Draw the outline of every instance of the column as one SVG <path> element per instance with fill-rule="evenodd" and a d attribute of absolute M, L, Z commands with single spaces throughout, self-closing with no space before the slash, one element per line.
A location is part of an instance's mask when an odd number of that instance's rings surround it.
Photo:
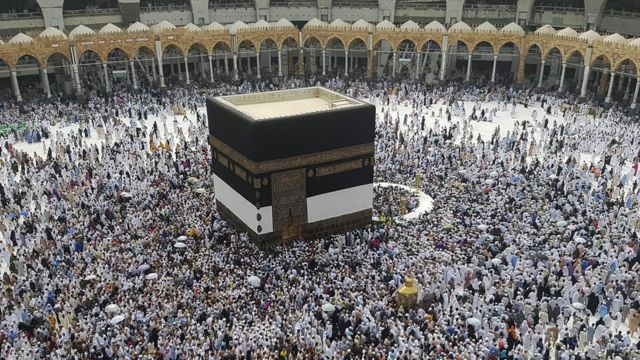
<path fill-rule="evenodd" d="M 17 78 L 17 75 L 15 70 L 10 70 L 11 80 L 14 92 L 15 97 L 18 102 L 22 102 L 23 100 L 21 96 L 20 90 Z"/>
<path fill-rule="evenodd" d="M 43 89 L 45 93 L 47 99 L 50 98 L 51 98 L 51 94 L 49 81 L 48 77 L 47 68 L 43 68 L 42 70 L 41 68 L 41 73 L 43 85 Z"/>
<path fill-rule="evenodd" d="M 164 77 L 163 64 L 162 59 L 162 55 L 161 42 L 157 39 L 155 42 L 157 60 L 158 64 L 159 83 L 159 87 L 162 89 L 166 88 Z M 154 73 L 155 71 L 155 62 L 154 64 Z"/>
<path fill-rule="evenodd" d="M 298 64 L 299 65 L 298 70 L 299 75 L 304 75 L 305 71 L 305 65 L 304 52 L 302 47 L 300 45 L 299 49 Z"/>
<path fill-rule="evenodd" d="M 178 78 L 179 80 L 183 80 L 181 65 L 179 61 L 179 59 L 176 64 L 178 69 Z"/>
<path fill-rule="evenodd" d="M 624 69 L 623 69 L 621 74 L 619 78 L 617 91 L 620 92 L 622 91 L 622 88 L 624 80 Z"/>
<path fill-rule="evenodd" d="M 212 59 L 212 55 L 210 54 L 208 54 L 209 69 L 210 81 L 212 84 L 214 81 L 214 76 Z"/>
<path fill-rule="evenodd" d="M 581 88 L 580 97 L 585 97 L 586 95 L 588 82 L 590 74 L 590 67 L 591 66 L 587 65 L 584 67 L 584 71 L 582 79 L 582 84 Z"/>
<path fill-rule="evenodd" d="M 636 80 L 636 84 L 633 99 L 631 106 L 631 108 L 635 109 L 637 105 L 638 96 L 640 88 L 640 80 L 639 82 L 637 78 Z"/>
<path fill-rule="evenodd" d="M 627 79 L 626 83 L 626 87 L 624 97 L 624 98 L 622 99 L 627 100 L 629 99 L 630 91 L 630 85 L 632 78 L 629 76 L 627 76 L 626 79 Z"/>
<path fill-rule="evenodd" d="M 138 89 L 136 73 L 135 72 L 135 68 L 134 61 L 130 61 L 130 65 L 132 77 L 133 89 L 136 90 Z"/>
<path fill-rule="evenodd" d="M 74 76 L 73 77 L 75 84 L 77 93 L 81 93 L 81 85 L 80 81 L 79 72 L 77 64 L 73 63 L 75 64 L 72 64 L 72 71 Z"/>
<path fill-rule="evenodd" d="M 238 80 L 238 74 L 237 59 L 237 55 L 235 52 L 233 55 L 233 63 L 234 79 L 237 80 Z"/>
<path fill-rule="evenodd" d="M 188 66 L 188 59 L 185 55 L 184 59 L 185 69 L 186 80 L 186 84 L 190 84 L 190 78 Z"/>
<path fill-rule="evenodd" d="M 322 74 L 323 76 L 326 75 L 326 52 L 325 48 L 322 48 Z"/>
<path fill-rule="evenodd" d="M 561 78 L 560 79 L 559 90 L 557 91 L 562 92 L 563 90 L 563 88 L 565 77 L 566 72 L 567 64 L 568 63 L 564 62 L 562 64 Z"/>
<path fill-rule="evenodd" d="M 226 52 L 224 55 L 224 62 L 225 74 L 227 74 L 228 76 L 229 72 L 228 59 L 228 55 Z"/>
<path fill-rule="evenodd" d="M 472 60 L 472 54 L 468 54 L 468 62 L 467 66 L 466 81 L 470 81 L 471 74 Z"/>
<path fill-rule="evenodd" d="M 395 77 L 396 75 L 396 67 L 397 57 L 397 53 L 394 49 L 393 53 L 392 62 L 392 77 Z"/>
<path fill-rule="evenodd" d="M 347 77 L 349 73 L 348 49 L 345 49 L 345 61 L 344 66 L 345 70 L 344 72 L 344 76 Z"/>
<path fill-rule="evenodd" d="M 260 56 L 259 58 L 260 53 L 257 49 L 256 54 L 256 60 L 257 78 L 259 79 L 261 78 L 260 65 Z"/>
<path fill-rule="evenodd" d="M 108 70 L 107 63 L 105 62 L 102 63 L 103 67 L 105 83 L 105 90 L 107 94 L 110 94 L 111 92 L 111 87 L 110 80 L 108 74 Z"/>
<path fill-rule="evenodd" d="M 545 63 L 545 59 L 542 59 L 541 62 L 541 66 L 540 73 L 538 81 L 538 85 L 536 86 L 540 87 L 542 86 L 544 73 Z"/>
<path fill-rule="evenodd" d="M 280 49 L 279 48 L 277 53 L 278 55 L 278 76 L 281 77 L 282 77 L 282 50 Z"/>
<path fill-rule="evenodd" d="M 420 77 L 420 71 L 421 67 L 420 58 L 420 53 L 418 52 L 416 52 L 416 79 L 419 79 Z"/>
<path fill-rule="evenodd" d="M 446 50 L 441 52 L 442 58 L 440 73 L 440 79 L 442 82 L 445 78 L 446 71 L 447 65 L 447 52 Z"/>
<path fill-rule="evenodd" d="M 496 55 L 494 55 L 493 65 L 492 72 L 491 82 L 495 82 L 496 70 L 497 64 L 497 60 L 498 56 Z"/>
<path fill-rule="evenodd" d="M 156 81 L 157 81 L 157 75 L 155 59 L 153 57 L 152 60 L 152 72 L 153 80 Z"/>
<path fill-rule="evenodd" d="M 613 72 L 610 73 L 609 85 L 607 95 L 605 99 L 605 102 L 610 102 L 611 100 L 612 93 L 615 80 L 615 73 Z"/>

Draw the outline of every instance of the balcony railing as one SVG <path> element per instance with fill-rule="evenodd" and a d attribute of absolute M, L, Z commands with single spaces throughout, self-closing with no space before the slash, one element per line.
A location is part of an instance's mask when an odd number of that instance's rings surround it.
<path fill-rule="evenodd" d="M 86 8 L 88 9 L 72 10 L 64 10 L 63 13 L 64 16 L 76 16 L 97 15 L 113 15 L 120 14 L 120 8 Z"/>
<path fill-rule="evenodd" d="M 174 11 L 191 11 L 191 9 L 190 5 L 184 4 L 186 5 L 174 5 L 152 6 L 148 6 L 142 7 L 139 9 L 143 12 L 148 12 L 157 11 L 161 12 Z"/>
<path fill-rule="evenodd" d="M 273 0 L 271 1 L 270 2 L 270 6 L 277 7 L 287 7 L 291 8 L 310 7 L 317 7 L 317 1 L 313 1 L 297 0 L 299 1 L 291 0 Z"/>
<path fill-rule="evenodd" d="M 38 12 L 19 12 L 17 13 L 0 13 L 0 20 L 7 20 L 22 19 L 35 18 L 42 17 L 42 13 Z"/>
<path fill-rule="evenodd" d="M 640 18 L 640 12 L 619 11 L 615 10 L 605 10 L 604 13 L 605 16 L 609 16 L 627 18 L 631 18 L 636 19 Z"/>
<path fill-rule="evenodd" d="M 550 12 L 556 14 L 566 14 L 570 13 L 575 14 L 580 14 L 584 15 L 584 8 L 569 7 L 547 6 L 537 6 L 535 7 L 534 8 L 534 12 L 541 13 L 546 12 Z"/>

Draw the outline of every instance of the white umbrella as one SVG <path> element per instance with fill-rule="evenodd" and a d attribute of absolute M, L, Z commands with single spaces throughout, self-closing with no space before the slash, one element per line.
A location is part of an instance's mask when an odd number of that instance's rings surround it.
<path fill-rule="evenodd" d="M 199 194 L 203 194 L 206 193 L 206 189 L 202 188 L 199 188 L 194 191 Z"/>
<path fill-rule="evenodd" d="M 327 313 L 331 313 L 335 311 L 335 306 L 329 303 L 325 303 L 327 304 L 322 305 L 322 311 Z"/>
<path fill-rule="evenodd" d="M 185 235 L 181 235 L 183 236 L 179 236 L 176 240 L 180 242 L 186 241 L 189 238 Z"/>
<path fill-rule="evenodd" d="M 467 319 L 467 324 L 468 324 L 477 328 L 478 327 L 481 325 L 481 321 L 477 318 L 476 317 L 472 317 Z"/>
<path fill-rule="evenodd" d="M 572 302 L 572 306 L 576 309 L 579 310 L 583 310 L 585 309 L 585 305 L 579 302 L 574 302 L 573 304 Z"/>
<path fill-rule="evenodd" d="M 559 227 L 565 227 L 567 225 L 567 221 L 561 220 L 562 221 L 558 221 L 556 225 Z"/>
<path fill-rule="evenodd" d="M 190 177 L 186 180 L 190 183 L 192 183 L 198 181 L 198 178 L 194 177 Z"/>
<path fill-rule="evenodd" d="M 108 313 L 116 313 L 120 311 L 120 309 L 118 305 L 114 304 L 110 304 L 105 307 L 105 311 Z"/>
<path fill-rule="evenodd" d="M 502 260 L 498 258 L 494 258 L 490 261 L 495 265 L 500 265 L 502 262 Z"/>
<path fill-rule="evenodd" d="M 108 322 L 112 325 L 118 324 L 118 323 L 122 322 L 125 318 L 126 317 L 122 315 L 119 315 L 115 316 Z"/>
<path fill-rule="evenodd" d="M 485 182 L 486 185 L 491 185 L 493 184 L 493 180 L 491 179 L 487 179 Z"/>
<path fill-rule="evenodd" d="M 150 265 L 146 264 L 141 264 L 143 265 L 138 266 L 138 268 L 137 268 L 139 272 L 143 272 L 150 268 Z"/>
<path fill-rule="evenodd" d="M 132 194 L 128 192 L 122 192 L 121 195 L 122 197 L 127 198 L 131 198 L 132 196 Z"/>
<path fill-rule="evenodd" d="M 174 247 L 177 248 L 185 248 L 188 246 L 184 243 L 182 242 L 178 242 L 174 244 Z"/>
<path fill-rule="evenodd" d="M 261 283 L 261 279 L 258 277 L 254 275 L 250 276 L 249 275 L 248 280 L 249 284 L 253 286 L 254 287 L 259 287 Z"/>
<path fill-rule="evenodd" d="M 582 244 L 587 242 L 586 239 L 585 239 L 581 237 L 578 237 L 573 240 L 577 243 L 578 243 Z"/>
<path fill-rule="evenodd" d="M 93 280 L 97 278 L 97 276 L 92 274 L 93 275 L 89 275 L 84 278 L 85 281 L 89 281 Z"/>
<path fill-rule="evenodd" d="M 497 178 L 499 175 L 497 171 L 494 171 L 490 173 L 490 176 L 493 178 Z"/>
<path fill-rule="evenodd" d="M 488 225 L 482 224 L 477 226 L 479 230 L 484 231 L 486 231 L 488 229 Z"/>
<path fill-rule="evenodd" d="M 158 278 L 158 274 L 156 273 L 150 273 L 145 276 L 145 279 L 150 280 L 154 280 Z"/>

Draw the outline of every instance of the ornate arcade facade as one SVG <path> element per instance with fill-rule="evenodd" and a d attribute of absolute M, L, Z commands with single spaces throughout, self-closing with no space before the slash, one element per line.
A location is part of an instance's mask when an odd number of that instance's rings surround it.
<path fill-rule="evenodd" d="M 100 83 L 102 92 L 110 94 L 119 83 L 136 89 L 142 80 L 165 88 L 167 76 L 189 83 L 195 80 L 213 82 L 222 77 L 234 78 L 305 74 L 380 77 L 406 77 L 432 82 L 455 76 L 468 81 L 481 72 L 487 79 L 508 78 L 526 86 L 557 87 L 558 91 L 570 91 L 584 97 L 590 89 L 608 102 L 615 98 L 636 107 L 639 89 L 640 39 L 626 39 L 618 34 L 603 36 L 591 30 L 580 34 L 569 27 L 558 31 L 547 25 L 527 34 L 519 25 L 512 23 L 499 29 L 489 23 L 482 24 L 474 29 L 461 21 L 448 28 L 435 21 L 423 27 L 410 20 L 398 27 L 387 20 L 374 25 L 362 20 L 350 24 L 338 19 L 328 24 L 314 18 L 300 30 L 286 19 L 271 23 L 261 20 L 250 25 L 239 21 L 225 26 L 215 23 L 201 27 L 190 24 L 179 28 L 166 21 L 150 26 L 135 22 L 125 30 L 109 23 L 97 32 L 81 25 L 66 34 L 54 28 L 48 28 L 34 37 L 20 33 L 6 43 L 0 43 L 0 77 L 10 77 L 14 95 L 18 102 L 22 100 L 20 85 L 22 76 L 40 76 L 39 84 L 47 96 L 51 96 L 50 78 L 67 84 L 66 91 L 85 96 L 87 83 Z"/>

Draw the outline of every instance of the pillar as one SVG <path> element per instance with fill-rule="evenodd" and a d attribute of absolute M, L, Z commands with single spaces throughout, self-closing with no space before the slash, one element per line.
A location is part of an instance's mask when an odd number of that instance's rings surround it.
<path fill-rule="evenodd" d="M 155 59 L 153 57 L 152 60 L 152 72 L 153 80 L 156 81 L 157 81 L 157 75 Z"/>
<path fill-rule="evenodd" d="M 617 91 L 620 92 L 622 91 L 622 88 L 624 80 L 624 70 L 623 70 L 618 82 L 618 86 Z"/>
<path fill-rule="evenodd" d="M 212 55 L 210 54 L 208 54 L 209 69 L 210 81 L 212 84 L 214 81 L 214 76 L 212 59 Z"/>
<path fill-rule="evenodd" d="M 392 64 L 392 76 L 395 77 L 396 75 L 396 69 L 397 57 L 397 53 L 394 49 L 393 53 Z"/>
<path fill-rule="evenodd" d="M 472 60 L 472 54 L 468 54 L 468 62 L 467 66 L 466 81 L 470 81 L 471 74 Z"/>
<path fill-rule="evenodd" d="M 107 63 L 105 62 L 102 63 L 103 67 L 105 83 L 105 90 L 107 94 L 110 94 L 111 92 L 111 87 L 110 80 L 108 74 L 108 70 Z"/>
<path fill-rule="evenodd" d="M 166 88 L 164 77 L 163 65 L 162 58 L 162 50 L 160 40 L 156 39 L 155 43 L 158 65 L 159 83 L 159 87 L 162 89 Z M 154 64 L 154 68 L 155 70 L 155 66 Z"/>
<path fill-rule="evenodd" d="M 419 79 L 420 77 L 420 70 L 421 66 L 420 59 L 420 53 L 418 52 L 416 52 L 416 79 Z"/>
<path fill-rule="evenodd" d="M 586 95 L 588 82 L 590 74 L 590 65 L 585 65 L 582 80 L 582 84 L 581 88 L 580 97 L 585 97 Z"/>
<path fill-rule="evenodd" d="M 322 74 L 323 76 L 326 75 L 326 49 L 324 48 L 322 48 Z"/>
<path fill-rule="evenodd" d="M 51 94 L 49 81 L 48 77 L 47 68 L 43 68 L 42 70 L 41 68 L 41 73 L 43 85 L 43 89 L 45 93 L 47 99 L 50 98 L 51 98 Z"/>
<path fill-rule="evenodd" d="M 447 65 L 447 60 L 448 40 L 448 34 L 444 34 L 446 35 L 443 35 L 442 57 L 440 73 L 440 79 L 442 82 L 445 78 L 446 71 Z"/>
<path fill-rule="evenodd" d="M 639 82 L 637 78 L 636 80 L 636 84 L 633 99 L 631 106 L 631 108 L 633 108 L 635 109 L 637 105 L 638 96 L 640 88 L 640 80 Z"/>
<path fill-rule="evenodd" d="M 238 80 L 239 77 L 238 76 L 237 58 L 237 54 L 235 52 L 233 55 L 233 63 L 234 79 L 237 80 Z"/>
<path fill-rule="evenodd" d="M 558 91 L 561 92 L 563 91 L 563 88 L 565 77 L 567 65 L 566 61 L 562 63 L 562 68 L 560 82 Z"/>
<path fill-rule="evenodd" d="M 225 74 L 227 74 L 228 76 L 229 72 L 228 59 L 228 55 L 226 52 L 224 55 L 224 62 Z"/>
<path fill-rule="evenodd" d="M 10 72 L 11 76 L 11 80 L 14 92 L 15 97 L 18 102 L 22 102 L 23 99 L 22 99 L 18 82 L 17 77 L 16 71 L 15 70 L 11 70 Z"/>
<path fill-rule="evenodd" d="M 348 53 L 348 49 L 345 49 L 345 61 L 344 66 L 345 70 L 344 72 L 344 76 L 347 77 L 349 73 L 349 68 Z"/>
<path fill-rule="evenodd" d="M 607 95 L 605 99 L 605 102 L 610 102 L 611 100 L 612 93 L 615 80 L 615 73 L 613 72 L 610 73 L 609 85 Z"/>
<path fill-rule="evenodd" d="M 629 99 L 630 91 L 630 85 L 632 78 L 629 76 L 627 76 L 626 79 L 627 79 L 626 83 L 626 87 L 624 96 L 623 98 L 624 100 L 628 100 Z"/>
<path fill-rule="evenodd" d="M 280 49 L 278 49 L 278 76 L 281 77 L 282 77 L 282 50 Z"/>
<path fill-rule="evenodd" d="M 259 79 L 261 78 L 260 63 L 260 54 L 259 50 L 256 50 L 256 58 L 257 78 Z"/>
<path fill-rule="evenodd" d="M 131 72 L 132 76 L 133 89 L 136 90 L 138 89 L 137 78 L 136 76 L 135 69 L 134 61 L 131 60 L 130 63 Z"/>
<path fill-rule="evenodd" d="M 186 55 L 184 58 L 185 69 L 186 83 L 186 84 L 190 84 L 190 76 L 188 66 L 188 59 Z"/>
<path fill-rule="evenodd" d="M 540 87 L 542 86 L 544 73 L 545 63 L 546 62 L 545 59 L 542 59 L 541 61 L 540 76 L 539 74 L 538 85 L 536 86 Z"/>
<path fill-rule="evenodd" d="M 367 50 L 367 79 L 371 79 L 372 77 L 372 71 L 373 65 L 372 67 L 373 57 L 372 50 Z"/>
<path fill-rule="evenodd" d="M 497 64 L 497 60 L 498 56 L 496 55 L 494 55 L 493 65 L 492 70 L 491 82 L 495 82 L 496 70 Z"/>

